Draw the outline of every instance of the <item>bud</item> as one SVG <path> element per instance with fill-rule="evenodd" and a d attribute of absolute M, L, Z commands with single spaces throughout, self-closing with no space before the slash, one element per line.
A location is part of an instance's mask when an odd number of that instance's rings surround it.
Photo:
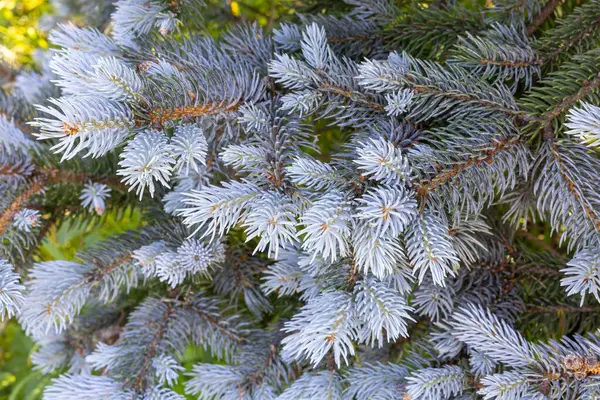
<path fill-rule="evenodd" d="M 580 356 L 575 354 L 568 354 L 570 355 L 566 355 L 563 359 L 563 364 L 567 370 L 574 371 L 581 370 L 584 366 L 584 361 L 583 357 Z"/>
<path fill-rule="evenodd" d="M 151 68 L 153 66 L 153 62 L 151 61 L 144 61 L 137 65 L 137 69 L 138 73 L 142 74 L 146 74 Z"/>

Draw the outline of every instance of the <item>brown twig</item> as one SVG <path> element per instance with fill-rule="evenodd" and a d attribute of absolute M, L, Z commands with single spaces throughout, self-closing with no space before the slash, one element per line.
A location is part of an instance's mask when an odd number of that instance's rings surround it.
<path fill-rule="evenodd" d="M 178 119 L 198 117 L 202 115 L 206 115 L 215 114 L 219 112 L 228 112 L 237 110 L 241 103 L 237 102 L 233 104 L 205 104 L 171 108 L 162 108 L 160 107 L 156 108 L 149 113 L 152 125 L 162 126 L 167 121 Z"/>
<path fill-rule="evenodd" d="M 42 191 L 46 184 L 46 180 L 42 179 L 35 179 L 20 195 L 16 197 L 0 216 L 0 235 L 2 235 L 8 228 L 11 224 L 15 216 L 21 209 L 27 205 L 32 197 Z"/>
<path fill-rule="evenodd" d="M 66 182 L 78 184 L 84 184 L 90 181 L 106 184 L 114 188 L 126 190 L 129 188 L 121 182 L 117 176 L 109 176 L 111 177 L 90 174 L 86 172 L 70 170 L 65 170 L 52 167 L 48 168 L 37 166 L 32 175 L 41 177 L 49 183 L 64 183 Z"/>
<path fill-rule="evenodd" d="M 525 230 L 519 230 L 518 235 L 532 242 L 548 251 L 558 259 L 564 258 L 562 254 L 549 244 L 540 239 L 531 233 Z"/>
<path fill-rule="evenodd" d="M 530 264 L 522 264 L 515 269 L 515 273 L 520 274 L 525 274 L 529 276 L 535 275 L 548 276 L 560 276 L 563 274 L 559 270 L 548 267 L 547 266 Z"/>
<path fill-rule="evenodd" d="M 385 112 L 385 107 L 378 103 L 372 102 L 362 98 L 358 97 L 356 93 L 343 88 L 337 87 L 329 83 L 325 83 L 320 87 L 321 91 L 327 92 L 339 95 L 348 99 L 352 101 L 366 105 L 374 110 L 381 111 Z"/>
<path fill-rule="evenodd" d="M 139 372 L 133 382 L 133 386 L 137 389 L 143 389 L 147 372 L 151 366 L 152 361 L 157 352 L 159 344 L 161 342 L 169 324 L 171 315 L 175 312 L 171 305 L 167 305 L 167 309 L 163 316 L 160 324 L 156 329 L 149 347 L 144 356 L 143 362 Z"/>
<path fill-rule="evenodd" d="M 554 10 L 558 7 L 562 0 L 550 0 L 540 12 L 539 14 L 535 16 L 531 24 L 527 26 L 527 35 L 531 36 L 535 33 L 538 28 L 553 14 Z"/>
<path fill-rule="evenodd" d="M 494 157 L 501 151 L 520 143 L 520 138 L 511 138 L 493 143 L 493 148 L 487 151 L 486 157 L 473 157 L 460 164 L 455 165 L 452 169 L 443 171 L 439 174 L 429 180 L 416 185 L 417 194 L 423 199 L 422 204 L 425 203 L 428 193 L 435 190 L 472 166 L 478 166 L 484 164 L 490 164 L 494 161 Z"/>
<path fill-rule="evenodd" d="M 549 111 L 544 113 L 540 119 L 543 130 L 543 138 L 547 140 L 554 138 L 554 132 L 552 126 L 552 121 L 573 105 L 581 100 L 591 92 L 596 89 L 600 88 L 600 73 L 596 77 L 591 80 L 587 80 L 582 83 L 582 88 L 575 94 L 564 99 Z"/>
<path fill-rule="evenodd" d="M 418 93 L 427 94 L 442 95 L 442 96 L 465 102 L 473 103 L 481 106 L 496 110 L 505 114 L 522 118 L 530 118 L 530 116 L 524 115 L 522 111 L 505 107 L 495 102 L 479 98 L 469 94 L 455 92 L 445 91 L 424 86 L 415 85 L 411 88 Z"/>
<path fill-rule="evenodd" d="M 507 67 L 515 67 L 517 68 L 535 66 L 540 65 L 544 62 L 542 58 L 536 58 L 531 61 L 532 62 L 516 61 L 497 60 L 493 59 L 481 59 L 478 61 L 482 64 L 490 64 L 502 66 Z"/>
<path fill-rule="evenodd" d="M 574 312 L 589 313 L 596 312 L 600 312 L 600 307 L 596 306 L 589 306 L 581 307 L 562 305 L 564 306 L 550 306 L 546 307 L 540 306 L 527 306 L 525 311 L 529 313 L 556 313 L 561 312 L 565 313 Z"/>
<path fill-rule="evenodd" d="M 8 229 L 17 213 L 29 204 L 32 197 L 39 193 L 50 183 L 58 184 L 67 182 L 79 184 L 83 184 L 91 180 L 96 182 L 103 183 L 122 190 L 127 190 L 127 187 L 119 181 L 117 177 L 96 176 L 83 172 L 68 170 L 60 170 L 56 168 L 45 168 L 37 166 L 32 173 L 29 184 L 4 210 L 0 216 L 0 236 Z"/>

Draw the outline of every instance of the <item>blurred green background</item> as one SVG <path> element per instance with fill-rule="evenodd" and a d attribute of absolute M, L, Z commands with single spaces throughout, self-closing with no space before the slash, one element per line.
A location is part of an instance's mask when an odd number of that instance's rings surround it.
<path fill-rule="evenodd" d="M 44 0 L 0 0 L 0 58 L 12 65 L 21 65 L 30 63 L 32 60 L 32 54 L 34 50 L 39 48 L 46 49 L 48 45 L 45 34 L 38 29 L 38 22 L 43 15 L 50 13 L 52 8 L 48 2 Z"/>

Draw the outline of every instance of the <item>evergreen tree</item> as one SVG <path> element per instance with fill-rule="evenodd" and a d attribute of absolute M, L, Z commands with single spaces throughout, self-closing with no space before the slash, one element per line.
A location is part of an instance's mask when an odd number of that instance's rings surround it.
<path fill-rule="evenodd" d="M 44 392 L 45 399 L 184 399 L 172 386 L 185 375 L 185 394 L 197 399 L 600 399 L 600 118 L 600 0 L 504 0 L 493 2 L 363 0 L 306 3 L 301 15 L 268 29 L 236 20 L 217 39 L 205 31 L 206 22 L 228 14 L 221 4 L 196 0 L 122 0 L 101 5 L 81 0 L 65 7 L 65 13 L 94 9 L 85 27 L 60 22 L 51 33 L 52 55 L 41 57 L 39 71 L 7 71 L 0 97 L 0 318 L 15 317 L 39 346 L 32 359 L 40 371 L 61 373 Z M 36 248 L 52 224 L 68 220 L 97 223 L 108 210 L 122 212 L 133 205 L 141 210 L 147 224 L 77 253 L 77 260 L 37 262 Z M 201 346 L 214 362 L 183 369 L 180 358 L 188 346 Z"/>

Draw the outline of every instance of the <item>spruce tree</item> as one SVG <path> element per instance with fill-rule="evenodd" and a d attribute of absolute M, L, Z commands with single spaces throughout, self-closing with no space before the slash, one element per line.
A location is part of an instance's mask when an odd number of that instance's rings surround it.
<path fill-rule="evenodd" d="M 39 71 L 6 69 L 0 99 L 0 318 L 15 318 L 38 345 L 31 361 L 44 373 L 60 372 L 43 394 L 47 400 L 156 399 L 424 399 L 600 399 L 600 57 L 600 0 L 501 0 L 493 2 L 380 0 L 310 1 L 273 26 L 226 19 L 230 11 L 218 2 L 195 0 L 122 0 L 102 3 L 65 1 L 49 37 L 54 49 L 39 59 Z M 51 225 L 65 220 L 99 224 L 108 210 L 120 213 L 134 206 L 144 215 L 144 226 L 80 251 L 75 261 L 39 261 L 36 250 Z M 204 348 L 206 361 L 186 370 L 180 361 L 188 346 Z M 85 27 L 67 23 L 69 13 L 88 14 Z M 227 27 L 220 36 L 207 33 L 209 22 Z M 185 381 L 185 395 L 172 389 L 177 381 Z"/>

